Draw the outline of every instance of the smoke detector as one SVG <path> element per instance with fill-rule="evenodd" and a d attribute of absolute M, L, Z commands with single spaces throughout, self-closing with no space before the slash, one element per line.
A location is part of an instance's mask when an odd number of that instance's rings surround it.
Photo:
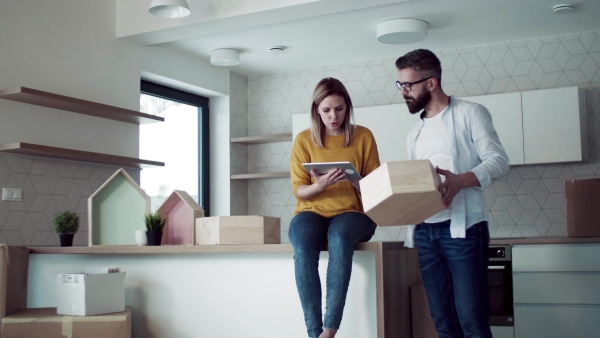
<path fill-rule="evenodd" d="M 572 11 L 573 10 L 573 6 L 570 4 L 558 4 L 560 5 L 555 5 L 553 8 L 554 13 L 568 13 Z"/>

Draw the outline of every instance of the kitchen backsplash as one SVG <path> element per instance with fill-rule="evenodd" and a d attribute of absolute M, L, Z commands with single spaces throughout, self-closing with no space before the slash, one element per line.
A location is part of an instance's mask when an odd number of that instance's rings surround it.
<path fill-rule="evenodd" d="M 566 236 L 566 213 L 564 183 L 567 179 L 599 177 L 600 164 L 599 141 L 600 122 L 600 31 L 596 31 L 441 51 L 437 52 L 443 66 L 442 83 L 446 93 L 460 97 L 561 87 L 578 86 L 585 90 L 588 124 L 589 162 L 585 163 L 521 166 L 512 166 L 510 173 L 485 191 L 486 202 L 489 209 L 489 224 L 492 237 L 523 237 Z M 309 112 L 313 88 L 322 77 L 340 78 L 349 91 L 355 107 L 364 107 L 405 102 L 395 84 L 397 73 L 393 58 L 255 76 L 248 79 L 248 136 L 292 132 L 292 114 Z M 289 180 L 265 180 L 248 182 L 248 213 L 281 217 L 282 241 L 287 241 L 287 229 L 293 214 L 295 199 L 291 191 Z M 247 146 L 248 173 L 288 171 L 291 142 Z M 392 241 L 405 239 L 405 227 L 379 227 L 372 241 Z"/>
<path fill-rule="evenodd" d="M 58 236 L 53 230 L 51 220 L 54 214 L 60 211 L 69 210 L 74 211 L 80 215 L 80 227 L 74 238 L 74 245 L 88 245 L 88 197 L 94 193 L 105 181 L 117 171 L 120 167 L 84 164 L 76 162 L 46 159 L 4 154 L 0 153 L 0 186 L 10 188 L 23 188 L 23 201 L 0 201 L 0 242 L 12 245 L 47 246 L 59 246 Z M 127 169 L 127 173 L 139 183 L 140 170 Z"/>

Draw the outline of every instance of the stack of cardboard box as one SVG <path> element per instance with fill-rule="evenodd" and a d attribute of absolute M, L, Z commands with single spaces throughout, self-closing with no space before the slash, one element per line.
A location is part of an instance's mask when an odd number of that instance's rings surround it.
<path fill-rule="evenodd" d="M 56 308 L 27 308 L 27 285 L 29 258 L 29 248 L 0 245 L 0 314 L 1 322 L 0 338 L 81 338 L 98 337 L 131 338 L 131 308 L 121 308 L 119 312 L 90 316 L 74 316 L 58 314 Z M 89 283 L 82 283 L 78 287 L 82 293 L 70 295 L 73 302 L 85 302 L 85 294 L 93 294 L 99 290 L 90 287 Z M 88 315 L 98 308 L 98 304 L 93 301 L 87 303 Z M 118 279 L 117 274 L 103 274 L 107 275 L 114 275 L 109 278 Z M 91 279 L 98 279 L 100 275 L 92 275 Z"/>

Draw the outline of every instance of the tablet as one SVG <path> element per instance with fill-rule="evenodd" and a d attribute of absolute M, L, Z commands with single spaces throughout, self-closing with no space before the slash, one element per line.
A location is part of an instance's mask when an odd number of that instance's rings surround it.
<path fill-rule="evenodd" d="M 326 174 L 329 170 L 337 168 L 342 169 L 346 174 L 346 178 L 350 180 L 360 180 L 362 177 L 356 169 L 351 162 L 344 161 L 342 162 L 332 162 L 310 163 L 303 163 L 303 165 L 309 173 L 313 169 L 314 169 L 321 174 Z"/>

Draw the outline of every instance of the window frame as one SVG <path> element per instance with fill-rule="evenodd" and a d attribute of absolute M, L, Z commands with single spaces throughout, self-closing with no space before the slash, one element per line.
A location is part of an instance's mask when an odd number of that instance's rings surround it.
<path fill-rule="evenodd" d="M 205 216 L 210 216 L 210 169 L 209 162 L 209 112 L 210 102 L 208 98 L 145 80 L 141 80 L 140 85 L 140 94 L 146 94 L 198 107 L 200 111 L 198 119 L 198 166 L 199 172 L 198 187 L 199 203 L 204 209 Z"/>

